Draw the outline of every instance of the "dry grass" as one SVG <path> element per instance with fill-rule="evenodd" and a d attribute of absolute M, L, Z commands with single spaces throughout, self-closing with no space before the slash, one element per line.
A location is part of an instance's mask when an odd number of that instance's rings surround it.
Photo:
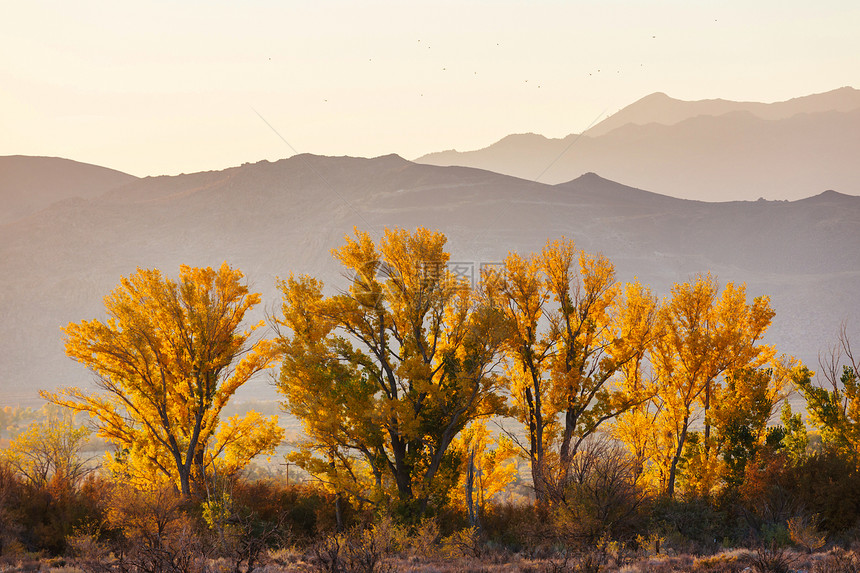
<path fill-rule="evenodd" d="M 582 551 L 563 556 L 533 558 L 499 549 L 486 549 L 479 554 L 462 553 L 455 555 L 435 548 L 431 551 L 413 546 L 394 550 L 370 564 L 366 562 L 344 560 L 338 569 L 341 573 L 515 573 L 673 573 L 679 572 L 702 573 L 772 573 L 802 571 L 813 573 L 860 573 L 860 551 L 835 548 L 828 551 L 809 554 L 805 552 L 773 547 L 754 550 L 736 549 L 707 556 L 679 555 L 649 555 L 644 553 L 625 559 L 623 564 L 604 552 Z M 270 552 L 264 564 L 254 569 L 254 573 L 314 573 L 329 570 L 313 550 L 291 547 Z M 85 573 L 80 569 L 62 559 L 40 559 L 35 555 L 20 555 L 18 559 L 4 559 L 0 566 L 0 573 Z M 202 569 L 202 573 L 219 573 L 224 570 L 222 563 L 210 559 Z"/>

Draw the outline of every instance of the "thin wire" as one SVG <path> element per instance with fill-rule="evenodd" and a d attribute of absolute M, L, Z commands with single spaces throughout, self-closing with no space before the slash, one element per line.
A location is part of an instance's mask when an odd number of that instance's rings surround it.
<path fill-rule="evenodd" d="M 575 143 L 581 138 L 583 134 L 596 124 L 605 114 L 608 107 L 598 114 L 588 127 L 577 135 L 565 148 L 533 181 L 537 183 L 540 178 L 564 155 L 568 152 Z M 490 230 L 496 228 L 488 225 L 484 231 L 476 236 L 471 244 L 476 245 L 486 238 Z M 512 206 L 513 201 L 504 204 L 502 210 L 494 216 L 494 220 L 499 221 L 502 215 L 506 213 Z M 476 277 L 475 281 L 480 281 L 482 277 Z M 480 263 L 490 263 L 490 261 L 484 261 Z"/>
<path fill-rule="evenodd" d="M 608 108 L 606 108 L 596 117 L 586 129 L 579 133 L 563 151 L 533 180 L 536 182 L 565 154 L 582 136 L 586 132 L 600 120 L 606 112 Z"/>

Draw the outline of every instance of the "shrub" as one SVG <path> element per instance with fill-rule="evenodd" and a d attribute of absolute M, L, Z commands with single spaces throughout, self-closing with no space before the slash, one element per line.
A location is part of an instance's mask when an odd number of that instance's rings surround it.
<path fill-rule="evenodd" d="M 19 502 L 22 497 L 23 484 L 9 464 L 0 456 L 0 556 L 4 555 L 21 547 L 21 536 L 23 532 L 20 513 Z"/>
<path fill-rule="evenodd" d="M 526 549 L 530 546 L 546 543 L 548 538 L 549 518 L 545 508 L 526 503 L 517 503 L 505 502 L 487 504 L 482 519 L 482 529 L 488 540 L 501 545 L 514 551 L 521 551 Z"/>
<path fill-rule="evenodd" d="M 598 540 L 607 535 L 612 539 L 632 538 L 642 528 L 643 520 L 640 512 L 646 499 L 644 494 L 636 485 L 634 479 L 635 462 L 627 452 L 614 443 L 605 439 L 595 438 L 585 442 L 581 450 L 574 456 L 567 474 L 567 481 L 550 495 L 555 507 L 556 526 L 568 543 L 579 543 L 594 546 Z"/>
<path fill-rule="evenodd" d="M 751 565 L 753 570 L 757 573 L 790 573 L 792 564 L 797 560 L 787 550 L 784 546 L 780 546 L 776 542 L 769 545 L 761 545 L 756 549 L 751 558 Z"/>
<path fill-rule="evenodd" d="M 483 556 L 485 545 L 481 537 L 479 530 L 475 527 L 470 527 L 456 532 L 442 540 L 442 553 L 447 557 L 451 559 L 476 558 Z"/>
<path fill-rule="evenodd" d="M 746 553 L 741 553 L 735 551 L 727 553 L 722 553 L 710 556 L 699 558 L 695 560 L 691 569 L 691 573 L 738 573 L 748 568 L 747 557 Z"/>
<path fill-rule="evenodd" d="M 826 536 L 819 531 L 817 517 L 810 518 L 806 518 L 802 516 L 795 516 L 787 521 L 788 532 L 791 539 L 794 543 L 801 546 L 810 554 L 824 546 L 826 542 Z"/>
<path fill-rule="evenodd" d="M 108 522 L 122 533 L 122 537 L 113 550 L 119 558 L 118 567 L 122 570 L 129 569 L 152 573 L 195 573 L 203 568 L 204 548 L 200 533 L 200 525 L 188 513 L 188 504 L 172 486 L 166 484 L 143 491 L 124 485 L 116 485 L 111 495 Z"/>
<path fill-rule="evenodd" d="M 263 523 L 278 524 L 280 543 L 284 543 L 288 538 L 292 541 L 310 545 L 321 536 L 337 529 L 335 510 L 336 496 L 312 485 L 304 484 L 290 484 L 274 479 L 254 480 L 238 479 L 231 485 L 230 493 L 233 505 L 252 515 Z M 358 512 L 347 501 L 340 500 L 345 528 L 370 521 L 366 516 Z"/>
<path fill-rule="evenodd" d="M 314 564 L 316 570 L 332 573 L 381 573 L 394 570 L 384 560 L 397 550 L 394 542 L 403 533 L 388 519 L 382 521 L 380 525 L 368 528 L 354 527 L 345 533 L 336 533 L 325 536 L 313 546 Z"/>
<path fill-rule="evenodd" d="M 807 510 L 820 516 L 820 527 L 832 534 L 847 530 L 857 525 L 860 512 L 860 468 L 845 455 L 832 451 L 826 451 L 810 457 L 797 468 L 792 480 L 794 487 L 792 493 Z"/>
<path fill-rule="evenodd" d="M 409 547 L 411 551 L 416 557 L 429 560 L 437 556 L 439 552 L 439 546 L 440 534 L 437 522 L 433 519 L 425 519 L 416 527 L 414 535 L 409 540 Z"/>
<path fill-rule="evenodd" d="M 26 483 L 17 476 L 0 469 L 0 553 L 5 552 L 9 543 L 17 543 L 27 552 L 42 552 L 53 556 L 62 555 L 67 549 L 66 538 L 85 523 L 101 521 L 106 510 L 104 493 L 106 486 L 104 480 L 94 475 L 87 476 L 77 488 L 61 475 L 55 475 L 46 483 Z"/>
<path fill-rule="evenodd" d="M 657 501 L 652 507 L 651 517 L 654 530 L 665 536 L 666 544 L 672 546 L 677 550 L 696 553 L 709 552 L 717 549 L 717 540 L 722 538 L 722 533 L 725 529 L 723 516 L 716 512 L 714 508 L 703 500 L 697 499 L 688 500 L 663 498 Z"/>
<path fill-rule="evenodd" d="M 67 538 L 68 553 L 73 564 L 85 573 L 111 573 L 116 560 L 112 553 L 110 545 L 101 539 L 99 528 L 91 530 L 79 530 Z"/>

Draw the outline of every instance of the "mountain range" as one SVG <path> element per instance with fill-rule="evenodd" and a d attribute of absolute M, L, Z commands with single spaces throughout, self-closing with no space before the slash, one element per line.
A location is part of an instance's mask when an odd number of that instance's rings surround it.
<path fill-rule="evenodd" d="M 767 339 L 784 352 L 797 355 L 815 369 L 818 353 L 833 343 L 843 320 L 856 329 L 860 311 L 860 197 L 824 189 L 800 200 L 708 202 L 687 200 L 623 185 L 589 172 L 557 186 L 470 167 L 424 165 L 392 155 L 370 159 L 300 155 L 274 162 L 263 161 L 218 171 L 172 176 L 136 178 L 54 158 L 28 158 L 30 181 L 65 168 L 70 180 L 45 179 L 37 185 L 42 196 L 55 199 L 42 209 L 31 207 L 23 217 L 5 212 L 0 229 L 0 398 L 4 404 L 33 402 L 37 389 L 90 384 L 90 374 L 64 356 L 61 325 L 104 316 L 102 297 L 137 268 L 159 267 L 169 276 L 177 275 L 179 265 L 214 266 L 226 261 L 246 274 L 252 289 L 264 295 L 256 319 L 279 304 L 274 279 L 304 272 L 325 280 L 329 293 L 346 287 L 346 281 L 329 252 L 357 227 L 379 237 L 385 227 L 428 227 L 446 232 L 452 259 L 466 269 L 501 261 L 508 251 L 533 252 L 550 239 L 566 235 L 587 251 L 604 253 L 616 264 L 619 280 L 640 279 L 662 298 L 675 282 L 688 280 L 697 272 L 713 271 L 721 282 L 746 282 L 749 296 L 768 295 L 777 314 Z M 259 378 L 245 390 L 245 397 L 266 398 L 275 396 L 266 378 Z M 108 176 L 118 179 L 109 190 L 95 189 Z M 85 196 L 74 191 L 79 184 L 92 191 Z"/>
<path fill-rule="evenodd" d="M 552 184 L 571 180 L 587 172 L 595 172 L 606 178 L 682 198 L 711 201 L 770 199 L 800 199 L 830 189 L 853 195 L 860 194 L 860 171 L 856 157 L 860 157 L 860 90 L 845 87 L 832 91 L 769 104 L 723 100 L 681 101 L 660 93 L 651 94 L 617 112 L 581 134 L 572 134 L 560 139 L 550 139 L 533 133 L 510 135 L 484 149 L 462 152 L 452 150 L 433 153 L 417 158 L 415 162 L 444 166 L 468 166 Z"/>

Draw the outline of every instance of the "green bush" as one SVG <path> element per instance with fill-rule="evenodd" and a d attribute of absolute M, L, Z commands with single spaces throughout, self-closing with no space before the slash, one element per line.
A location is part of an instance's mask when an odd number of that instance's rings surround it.
<path fill-rule="evenodd" d="M 661 498 L 651 506 L 651 529 L 665 535 L 666 543 L 678 551 L 696 553 L 712 552 L 718 549 L 726 529 L 725 516 L 704 500 L 698 499 L 689 500 Z"/>

